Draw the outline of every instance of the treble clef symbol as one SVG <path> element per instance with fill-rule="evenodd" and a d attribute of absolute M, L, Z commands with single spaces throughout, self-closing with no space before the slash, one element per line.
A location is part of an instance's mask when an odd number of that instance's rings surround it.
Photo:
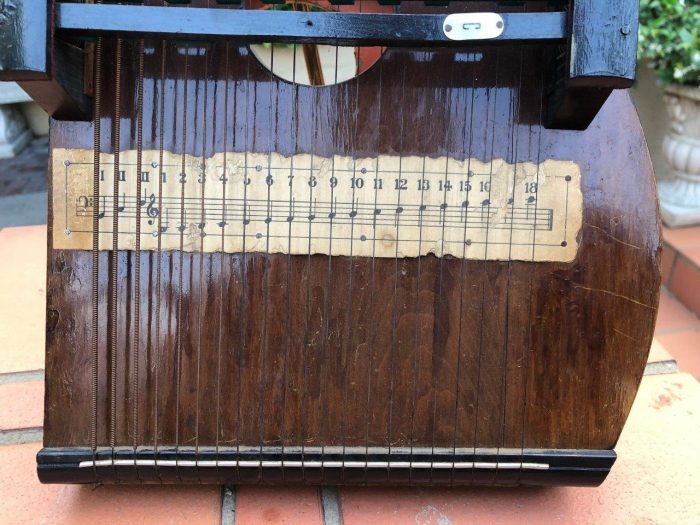
<path fill-rule="evenodd" d="M 152 193 L 149 198 L 149 203 L 146 212 L 149 218 L 148 222 L 149 226 L 154 224 L 154 220 L 158 217 L 160 213 L 159 208 L 155 206 L 156 196 Z"/>

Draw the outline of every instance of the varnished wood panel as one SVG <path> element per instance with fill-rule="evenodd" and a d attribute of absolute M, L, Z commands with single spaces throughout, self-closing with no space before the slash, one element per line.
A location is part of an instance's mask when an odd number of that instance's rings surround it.
<path fill-rule="evenodd" d="M 223 44 L 189 45 L 146 41 L 142 146 L 201 156 L 227 151 L 333 154 L 368 156 L 380 154 L 449 156 L 539 162 L 549 159 L 573 160 L 581 166 L 585 213 L 578 257 L 571 263 L 480 261 L 430 257 L 400 259 L 219 253 L 142 252 L 138 268 L 134 252 L 100 253 L 96 428 L 98 445 L 136 445 L 333 445 L 507 447 L 603 449 L 614 446 L 638 386 L 651 340 L 658 301 L 659 230 L 653 177 L 639 122 L 626 92 L 615 92 L 587 132 L 555 131 L 542 128 L 542 81 L 548 52 L 538 47 L 476 49 L 471 52 L 388 50 L 379 62 L 356 80 L 323 89 L 295 86 L 270 76 L 243 47 Z M 50 250 L 48 288 L 46 446 L 89 446 L 92 413 L 91 253 Z M 136 149 L 137 42 L 123 42 L 119 149 Z M 115 45 L 105 40 L 100 128 L 102 151 L 113 151 L 117 106 L 114 99 Z M 52 121 L 51 147 L 92 147 L 93 124 Z M 112 285 L 117 287 L 116 354 L 108 343 Z M 134 353 L 136 273 L 140 276 L 139 346 Z M 109 280 L 112 265 L 117 264 L 117 281 Z"/>

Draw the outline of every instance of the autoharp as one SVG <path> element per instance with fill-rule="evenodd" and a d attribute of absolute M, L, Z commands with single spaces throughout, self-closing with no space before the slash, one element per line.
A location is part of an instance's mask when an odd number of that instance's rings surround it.
<path fill-rule="evenodd" d="M 45 434 L 38 460 L 39 479 L 47 483 L 170 482 L 436 485 L 600 484 L 615 461 L 614 448 L 643 374 L 658 305 L 660 236 L 654 182 L 646 145 L 627 90 L 635 75 L 637 0 L 488 2 L 299 1 L 95 3 L 26 0 L 3 3 L 3 78 L 14 78 L 52 114 L 50 139 Z"/>

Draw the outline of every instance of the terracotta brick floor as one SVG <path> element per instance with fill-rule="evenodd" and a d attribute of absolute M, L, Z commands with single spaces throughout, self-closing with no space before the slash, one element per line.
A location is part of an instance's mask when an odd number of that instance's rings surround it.
<path fill-rule="evenodd" d="M 663 291 L 655 341 L 647 371 L 627 424 L 616 449 L 620 458 L 606 482 L 600 488 L 538 488 L 437 490 L 419 489 L 242 487 L 227 489 L 217 486 L 186 487 L 180 486 L 107 487 L 51 486 L 38 484 L 35 473 L 35 455 L 40 447 L 42 422 L 46 233 L 45 226 L 0 229 L 0 484 L 4 490 L 0 502 L 0 524 L 39 523 L 66 524 L 81 523 L 130 524 L 152 523 L 221 524 L 393 524 L 444 525 L 468 523 L 655 524 L 700 524 L 700 386 L 694 377 L 700 377 L 700 320 L 668 288 Z M 679 256 L 691 260 L 680 248 L 674 248 L 672 264 L 677 266 Z M 696 243 L 686 231 L 682 237 L 690 244 Z M 666 283 L 670 276 L 665 268 Z"/>
<path fill-rule="evenodd" d="M 660 343 L 670 350 L 680 369 L 689 372 L 700 380 L 700 323 L 698 319 L 700 312 L 700 227 L 670 229 L 664 228 L 663 233 L 665 242 L 662 269 L 665 288 L 659 313 L 656 330 L 657 338 Z"/>
<path fill-rule="evenodd" d="M 664 242 L 664 252 L 662 260 L 662 269 L 665 286 L 689 309 L 700 316 L 700 226 L 672 229 L 664 228 L 663 232 Z"/>

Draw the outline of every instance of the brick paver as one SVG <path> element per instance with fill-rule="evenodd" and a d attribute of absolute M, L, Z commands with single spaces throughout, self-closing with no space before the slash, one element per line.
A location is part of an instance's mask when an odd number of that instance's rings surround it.
<path fill-rule="evenodd" d="M 645 377 L 631 415 L 616 448 L 619 458 L 606 482 L 599 488 L 513 488 L 499 489 L 473 488 L 446 490 L 341 488 L 344 525 L 377 524 L 457 525 L 462 524 L 589 524 L 594 525 L 641 524 L 698 525 L 700 516 L 700 449 L 694 444 L 700 441 L 700 385 L 687 373 Z"/>
<path fill-rule="evenodd" d="M 700 329 L 695 329 L 661 335 L 659 336 L 659 340 L 665 348 L 669 349 L 669 351 L 677 361 L 679 370 L 690 373 L 700 380 Z"/>
<path fill-rule="evenodd" d="M 700 319 L 695 314 L 691 312 L 672 295 L 667 289 L 663 288 L 661 294 L 661 298 L 655 333 L 657 336 L 667 333 L 685 330 L 700 329 Z"/>
<path fill-rule="evenodd" d="M 236 525 L 319 525 L 323 524 L 321 503 L 318 488 L 314 487 L 285 487 L 287 488 L 246 486 L 236 489 Z"/>
<path fill-rule="evenodd" d="M 21 429 L 41 427 L 43 423 L 44 381 L 31 381 L 5 384 L 0 385 L 0 431 L 15 429 Z"/>
<path fill-rule="evenodd" d="M 46 225 L 9 228 L 0 229 L 0 373 L 44 369 L 45 328 L 46 246 Z"/>
<path fill-rule="evenodd" d="M 72 525 L 121 525 L 167 525 L 215 525 L 220 523 L 221 489 L 217 486 L 109 486 L 41 485 L 37 480 L 35 470 L 35 455 L 39 448 L 39 444 L 0 446 L 0 477 L 3 487 L 3 494 L 0 498 L 0 523 L 11 525 L 31 524 Z"/>

